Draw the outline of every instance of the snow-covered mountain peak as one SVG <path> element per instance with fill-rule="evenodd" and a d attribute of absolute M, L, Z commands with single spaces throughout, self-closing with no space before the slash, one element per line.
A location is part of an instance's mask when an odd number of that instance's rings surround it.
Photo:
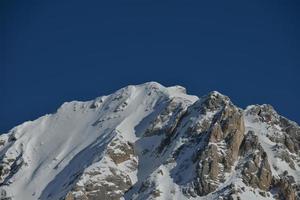
<path fill-rule="evenodd" d="M 70 200 L 93 199 L 221 199 L 274 199 L 279 198 L 292 200 L 298 198 L 300 178 L 299 170 L 300 166 L 299 143 L 300 128 L 297 124 L 281 116 L 270 105 L 252 105 L 243 110 L 235 106 L 228 97 L 215 91 L 201 97 L 186 94 L 186 89 L 180 86 L 165 87 L 155 81 L 138 85 L 129 85 L 109 95 L 99 97 L 87 102 L 75 101 L 64 103 L 55 113 L 43 116 L 36 120 L 24 123 L 12 129 L 8 133 L 0 135 L 0 199 L 28 200 L 33 199 L 51 200 L 62 199 Z"/>

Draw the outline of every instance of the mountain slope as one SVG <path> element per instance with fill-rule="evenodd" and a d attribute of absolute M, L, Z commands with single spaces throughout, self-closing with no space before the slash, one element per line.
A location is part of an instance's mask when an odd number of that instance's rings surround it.
<path fill-rule="evenodd" d="M 217 92 L 213 92 L 200 98 L 186 94 L 185 89 L 180 86 L 166 87 L 154 82 L 150 82 L 141 85 L 125 87 L 110 95 L 97 98 L 87 102 L 76 101 L 63 104 L 56 113 L 44 116 L 32 122 L 27 122 L 12 129 L 9 133 L 0 135 L 0 181 L 1 199 L 50 199 L 65 199 L 69 200 L 90 199 L 221 199 L 251 199 L 296 199 L 300 188 L 300 160 L 299 151 L 300 129 L 298 125 L 278 115 L 270 105 L 258 105 L 250 106 L 243 110 L 235 106 L 229 98 Z"/>

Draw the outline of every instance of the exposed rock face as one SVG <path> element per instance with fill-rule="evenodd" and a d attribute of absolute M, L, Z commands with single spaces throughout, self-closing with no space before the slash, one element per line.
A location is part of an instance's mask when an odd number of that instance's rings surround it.
<path fill-rule="evenodd" d="M 200 150 L 198 159 L 198 163 L 196 183 L 196 190 L 198 195 L 202 196 L 214 191 L 220 183 L 225 181 L 224 176 L 224 172 L 231 172 L 233 164 L 237 159 L 240 146 L 244 136 L 244 124 L 242 111 L 237 108 L 225 97 L 219 94 L 213 94 L 203 102 L 206 108 L 206 109 L 211 111 L 217 109 L 218 111 L 213 118 L 211 126 L 207 131 L 208 142 L 204 149 Z"/>
<path fill-rule="evenodd" d="M 112 159 L 115 164 L 119 164 L 124 162 L 130 159 L 135 156 L 133 144 L 132 144 L 128 142 L 121 142 L 118 140 L 116 141 L 112 141 L 110 145 L 108 147 L 107 153 L 110 158 Z"/>
<path fill-rule="evenodd" d="M 178 123 L 181 118 L 185 113 L 186 109 L 186 105 L 181 101 L 178 99 L 174 99 L 174 98 L 162 103 L 164 108 L 162 110 L 155 118 L 150 124 L 146 131 L 144 135 L 149 137 L 155 135 L 160 134 L 164 134 L 171 135 L 174 130 L 178 124 Z"/>
<path fill-rule="evenodd" d="M 299 167 L 299 126 L 276 113 L 272 106 L 268 105 L 264 105 L 260 106 L 254 106 L 246 111 L 246 115 L 252 116 L 250 121 L 261 124 L 263 128 L 262 128 L 255 133 L 253 131 L 249 131 L 245 139 L 242 154 L 251 157 L 254 163 L 248 160 L 246 164 L 249 163 L 243 171 L 243 175 L 244 181 L 252 186 L 256 186 L 263 190 L 269 191 L 267 190 L 273 191 L 275 199 L 300 199 L 298 183 L 294 180 L 300 178 Z M 264 151 L 269 150 L 269 155 Z M 268 159 L 268 156 L 272 156 L 272 159 Z M 264 148 L 260 145 L 264 143 Z"/>
<path fill-rule="evenodd" d="M 295 153 L 300 156 L 300 131 L 299 126 L 295 123 L 277 114 L 273 107 L 270 105 L 263 105 L 261 106 L 256 106 L 249 110 L 251 113 L 258 116 L 259 121 L 273 127 L 279 127 L 278 133 L 268 135 L 268 137 L 271 141 L 284 145 L 289 152 L 291 153 Z"/>
<path fill-rule="evenodd" d="M 23 151 L 22 147 L 21 150 L 16 153 L 13 154 L 12 152 L 8 151 L 3 154 L 0 163 L 0 180 L 2 183 L 3 184 L 7 184 L 10 177 L 11 177 L 16 173 L 17 173 L 20 168 L 25 164 L 24 160 L 22 156 L 23 152 Z M 10 136 L 8 138 L 4 138 L 3 143 L 4 145 L 6 142 L 6 145 L 14 145 L 12 144 L 16 141 L 16 137 L 14 133 Z"/>
<path fill-rule="evenodd" d="M 67 194 L 66 199 L 69 200 L 81 200 L 85 199 L 90 200 L 96 200 L 100 198 L 104 200 L 119 200 L 124 194 L 133 184 L 133 183 L 130 177 L 130 173 L 136 171 L 138 165 L 136 156 L 132 144 L 128 142 L 122 137 L 118 137 L 111 141 L 107 148 L 106 154 L 101 162 L 97 164 L 91 166 L 83 175 L 84 179 L 79 180 L 79 182 L 73 187 L 72 191 Z M 111 161 L 115 165 L 108 165 Z"/>
<path fill-rule="evenodd" d="M 56 113 L 42 117 L 32 122 L 28 122 L 13 129 L 7 134 L 0 135 L 0 200 L 59 200 L 63 199 L 70 200 L 136 200 L 203 199 L 212 200 L 277 199 L 300 200 L 300 129 L 298 125 L 281 116 L 269 105 L 252 105 L 243 110 L 234 105 L 229 98 L 217 92 L 212 92 L 200 98 L 186 94 L 186 90 L 179 86 L 166 88 L 155 82 L 151 82 L 142 85 L 125 87 L 110 95 L 97 98 L 93 101 L 65 103 Z"/>
<path fill-rule="evenodd" d="M 294 184 L 295 186 L 295 181 L 293 177 L 286 174 L 282 174 L 279 179 L 275 179 L 274 177 L 272 185 L 273 186 L 273 190 L 277 190 L 278 191 L 275 197 L 278 199 L 295 200 L 296 200 L 296 195 L 295 192 L 296 192 L 293 186 Z M 299 199 L 299 195 L 298 197 L 297 199 Z"/>
<path fill-rule="evenodd" d="M 107 183 L 99 184 L 100 183 L 90 181 L 86 182 L 84 186 L 75 186 L 73 190 L 67 194 L 66 199 L 69 200 L 84 200 L 82 199 L 90 200 L 97 200 L 100 198 L 104 200 L 118 200 L 123 196 L 124 192 L 128 190 L 132 185 L 132 183 L 129 177 L 125 175 L 121 174 L 119 174 L 112 169 L 112 174 L 107 176 L 106 175 L 105 181 L 107 181 Z M 87 174 L 92 176 L 97 174 Z M 116 192 L 116 191 L 120 191 L 121 192 Z"/>
<path fill-rule="evenodd" d="M 252 187 L 257 187 L 263 190 L 268 190 L 271 184 L 272 178 L 272 174 L 270 166 L 268 160 L 266 152 L 265 152 L 260 144 L 259 144 L 257 135 L 252 131 L 248 131 L 248 132 L 244 140 L 242 145 L 241 152 L 242 156 L 246 157 L 246 161 L 247 160 L 243 166 L 242 175 L 243 173 L 243 180 L 246 184 L 251 186 Z"/>

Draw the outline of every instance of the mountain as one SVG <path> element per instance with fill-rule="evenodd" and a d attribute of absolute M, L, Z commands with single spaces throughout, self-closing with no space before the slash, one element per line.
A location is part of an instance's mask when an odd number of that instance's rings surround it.
<path fill-rule="evenodd" d="M 32 121 L 26 122 L 12 129 L 7 133 L 0 135 L 0 199 L 25 200 L 60 200 L 107 200 L 184 199 L 229 199 L 282 199 L 291 200 L 300 199 L 300 127 L 295 123 L 281 116 L 269 105 L 252 105 L 243 110 L 234 105 L 228 97 L 216 92 L 212 92 L 200 98 L 186 94 L 186 90 L 182 86 L 165 87 L 155 82 L 150 82 L 140 85 L 125 87 L 108 96 L 103 96 L 87 102 L 74 101 L 65 103 L 53 114 L 49 114 Z"/>

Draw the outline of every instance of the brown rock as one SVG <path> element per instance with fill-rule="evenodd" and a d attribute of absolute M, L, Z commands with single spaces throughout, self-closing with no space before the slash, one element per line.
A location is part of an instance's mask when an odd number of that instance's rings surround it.
<path fill-rule="evenodd" d="M 296 200 L 296 195 L 295 190 L 292 185 L 293 184 L 290 179 L 289 179 L 287 175 L 282 175 L 282 176 L 279 180 L 277 179 L 273 179 L 273 189 L 274 187 L 275 191 L 279 191 L 278 192 L 277 196 L 278 194 L 279 199 L 292 200 Z"/>
<path fill-rule="evenodd" d="M 224 170 L 228 172 L 232 171 L 232 166 L 237 159 L 240 146 L 242 142 L 244 135 L 244 122 L 242 112 L 237 108 L 229 102 L 224 101 L 224 107 L 215 116 L 213 120 L 212 124 L 207 133 L 208 140 L 208 144 L 205 149 L 201 150 L 197 159 L 200 162 L 197 170 L 198 176 L 195 182 L 196 187 L 195 190 L 198 195 L 202 196 L 214 191 L 218 187 L 218 183 L 224 181 L 224 173 L 220 171 L 220 166 L 224 165 Z M 215 101 L 219 101 L 216 98 L 212 101 L 206 101 L 206 106 L 210 108 L 216 108 Z"/>
<path fill-rule="evenodd" d="M 244 140 L 241 146 L 240 154 L 248 159 L 252 159 L 246 162 L 243 167 L 242 173 L 243 179 L 244 182 L 252 187 L 257 187 L 263 190 L 268 190 L 271 184 L 272 179 L 272 175 L 270 166 L 268 162 L 267 154 L 266 153 L 258 142 L 258 138 L 257 137 L 253 131 L 249 131 L 244 139 Z"/>

